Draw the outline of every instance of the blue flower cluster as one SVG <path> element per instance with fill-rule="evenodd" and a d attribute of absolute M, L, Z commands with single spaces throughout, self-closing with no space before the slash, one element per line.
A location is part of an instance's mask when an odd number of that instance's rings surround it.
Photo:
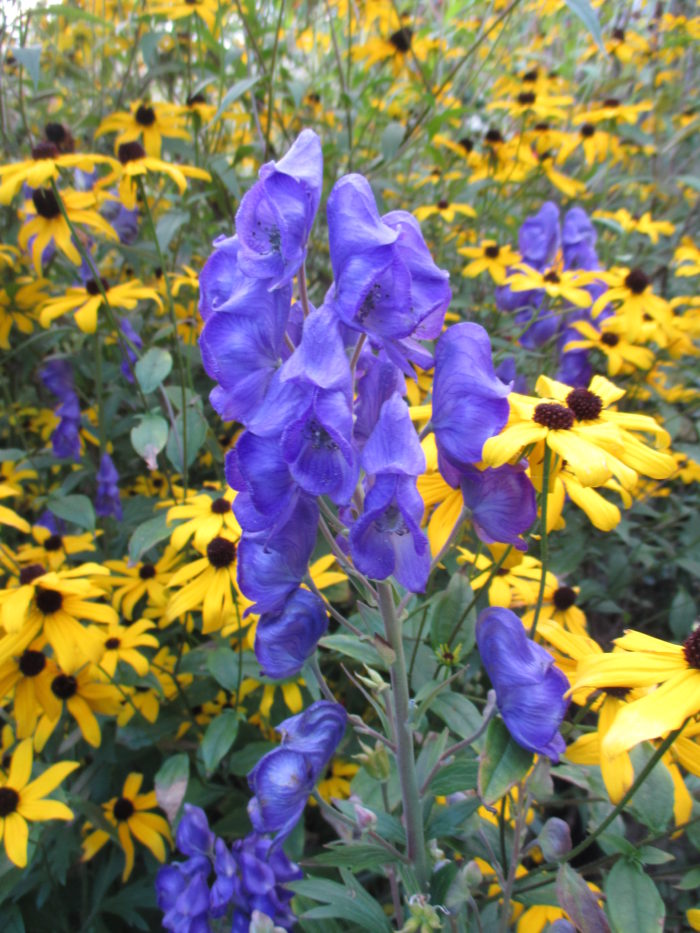
<path fill-rule="evenodd" d="M 58 458 L 80 460 L 80 440 L 79 433 L 81 416 L 78 396 L 75 391 L 72 368 L 66 359 L 52 359 L 45 362 L 39 373 L 41 381 L 48 390 L 60 400 L 55 413 L 60 419 L 51 436 L 53 454 Z"/>
<path fill-rule="evenodd" d="M 176 833 L 176 846 L 187 861 L 173 863 L 160 869 L 156 881 L 157 904 L 164 914 L 163 927 L 176 933 L 212 933 L 212 921 L 227 917 L 231 920 L 230 933 L 247 933 L 256 912 L 270 918 L 278 929 L 290 930 L 296 921 L 289 907 L 292 895 L 283 885 L 302 877 L 302 871 L 289 860 L 279 847 L 273 849 L 271 840 L 254 833 L 233 843 L 230 848 L 210 831 L 206 815 L 201 808 L 185 803 L 184 812 Z"/>
<path fill-rule="evenodd" d="M 102 455 L 96 476 L 97 482 L 97 488 L 95 500 L 95 511 L 97 515 L 104 517 L 113 517 L 120 522 L 123 516 L 118 484 L 119 475 L 109 453 L 105 452 Z"/>

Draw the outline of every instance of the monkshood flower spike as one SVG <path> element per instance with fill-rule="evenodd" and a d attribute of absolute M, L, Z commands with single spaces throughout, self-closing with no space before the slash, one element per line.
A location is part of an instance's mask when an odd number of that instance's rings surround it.
<path fill-rule="evenodd" d="M 498 708 L 513 739 L 526 750 L 549 757 L 555 763 L 565 750 L 565 743 L 558 731 L 569 704 L 565 696 L 569 686 L 567 678 L 554 664 L 554 659 L 546 649 L 531 640 L 527 635 L 520 619 L 508 609 L 493 607 L 481 611 L 477 621 L 476 639 L 482 663 L 496 692 Z"/>

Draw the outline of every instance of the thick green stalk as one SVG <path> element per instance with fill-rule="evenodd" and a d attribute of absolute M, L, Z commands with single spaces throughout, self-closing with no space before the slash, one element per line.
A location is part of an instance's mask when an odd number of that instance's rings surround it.
<path fill-rule="evenodd" d="M 407 839 L 407 855 L 415 870 L 421 892 L 426 890 L 429 879 L 420 795 L 415 764 L 412 729 L 410 723 L 409 688 L 402 633 L 401 623 L 397 617 L 393 594 L 390 583 L 384 582 L 377 586 L 379 606 L 384 623 L 386 637 L 396 656 L 391 668 L 391 680 L 395 719 L 395 736 L 397 747 L 397 761 L 403 806 L 403 813 Z"/>

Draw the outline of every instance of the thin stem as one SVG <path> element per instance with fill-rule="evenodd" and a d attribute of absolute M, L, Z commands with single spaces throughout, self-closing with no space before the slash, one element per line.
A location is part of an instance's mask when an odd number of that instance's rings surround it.
<path fill-rule="evenodd" d="M 465 609 L 452 631 L 447 643 L 451 648 L 452 643 L 465 619 L 478 600 L 482 589 L 487 589 L 495 575 L 496 575 L 507 558 L 513 546 L 509 545 L 505 550 L 497 562 L 493 564 L 488 578 L 485 583 L 473 597 L 469 604 Z"/>
<path fill-rule="evenodd" d="M 280 7 L 278 15 L 269 76 L 268 96 L 267 111 L 267 122 L 265 136 L 265 143 L 264 158 L 267 159 L 270 146 L 270 137 L 272 124 L 274 85 L 274 77 L 282 19 L 285 5 L 285 0 L 280 0 Z"/>
<path fill-rule="evenodd" d="M 332 818 L 350 827 L 354 830 L 360 828 L 357 823 L 340 811 L 336 809 L 326 802 L 317 791 L 313 791 L 313 796 L 320 808 L 327 813 Z M 367 830 L 367 836 L 391 854 L 393 858 L 400 862 L 406 863 L 406 857 L 401 854 L 396 848 L 372 830 Z"/>
<path fill-rule="evenodd" d="M 378 600 L 387 639 L 396 654 L 391 669 L 391 679 L 395 718 L 395 730 L 397 749 L 397 762 L 403 805 L 403 817 L 406 829 L 408 858 L 415 870 L 420 891 L 426 890 L 429 877 L 425 843 L 421 801 L 415 765 L 412 728 L 410 724 L 409 690 L 401 624 L 396 614 L 393 592 L 390 583 L 384 582 L 378 584 Z"/>
<path fill-rule="evenodd" d="M 305 265 L 303 262 L 298 273 L 298 281 L 300 296 L 300 300 L 303 310 L 304 318 L 308 317 L 310 313 L 310 303 L 309 301 Z"/>
<path fill-rule="evenodd" d="M 337 702 L 335 697 L 329 687 L 321 671 L 317 657 L 315 654 L 309 659 L 309 666 L 326 700 L 333 702 Z"/>
<path fill-rule="evenodd" d="M 515 824 L 513 847 L 505 885 L 503 889 L 503 908 L 500 921 L 500 933 L 506 933 L 510 926 L 512 893 L 516 875 L 526 823 L 527 810 L 529 809 L 530 798 L 529 794 L 525 794 L 523 799 L 523 786 L 521 782 L 518 786 L 518 811 Z M 502 824 L 506 822 L 502 812 Z"/>
<path fill-rule="evenodd" d="M 534 639 L 544 598 L 548 561 L 548 540 L 547 517 L 549 489 L 549 481 L 551 465 L 551 449 L 545 442 L 543 466 L 541 498 L 541 519 L 540 523 L 541 537 L 540 559 L 541 563 L 541 577 L 533 621 L 530 631 L 530 637 Z"/>

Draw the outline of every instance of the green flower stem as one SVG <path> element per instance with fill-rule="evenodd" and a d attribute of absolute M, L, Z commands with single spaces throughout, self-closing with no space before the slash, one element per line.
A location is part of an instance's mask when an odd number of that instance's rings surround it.
<path fill-rule="evenodd" d="M 426 890 L 429 878 L 422 815 L 422 809 L 415 764 L 412 729 L 410 723 L 409 690 L 401 624 L 397 617 L 392 589 L 390 583 L 382 582 L 377 587 L 379 606 L 384 623 L 386 636 L 395 654 L 395 659 L 391 668 L 391 679 L 395 718 L 395 736 L 397 748 L 397 761 L 403 806 L 403 813 L 407 839 L 407 856 L 415 870 L 420 891 Z"/>
<path fill-rule="evenodd" d="M 265 135 L 265 144 L 264 159 L 267 160 L 270 149 L 270 139 L 272 126 L 274 94 L 274 79 L 281 28 L 285 5 L 285 0 L 279 0 L 280 6 L 276 26 L 272 57 L 269 74 L 269 79 L 267 109 L 267 119 Z"/>
<path fill-rule="evenodd" d="M 492 580 L 498 572 L 512 549 L 512 545 L 509 545 L 504 551 L 496 563 L 493 564 L 488 578 L 485 583 L 474 596 L 467 607 L 466 607 L 452 631 L 447 642 L 448 646 L 451 647 L 452 643 L 465 619 L 477 602 L 482 590 L 487 590 Z"/>
<path fill-rule="evenodd" d="M 540 524 L 541 538 L 540 558 L 541 562 L 541 577 L 533 621 L 530 631 L 530 637 L 534 639 L 544 598 L 548 561 L 548 545 L 547 512 L 551 463 L 551 450 L 545 442 L 542 479 L 541 504 L 540 503 L 541 518 Z"/>
<path fill-rule="evenodd" d="M 172 344 L 177 364 L 181 390 L 182 442 L 182 464 L 183 496 L 187 496 L 188 488 L 187 437 L 187 385 L 186 370 L 177 331 L 177 323 L 171 287 L 167 277 L 165 261 L 158 239 L 154 220 L 143 181 L 143 177 L 139 176 L 137 181 L 142 203 L 148 222 L 165 283 L 169 315 L 172 331 Z"/>

